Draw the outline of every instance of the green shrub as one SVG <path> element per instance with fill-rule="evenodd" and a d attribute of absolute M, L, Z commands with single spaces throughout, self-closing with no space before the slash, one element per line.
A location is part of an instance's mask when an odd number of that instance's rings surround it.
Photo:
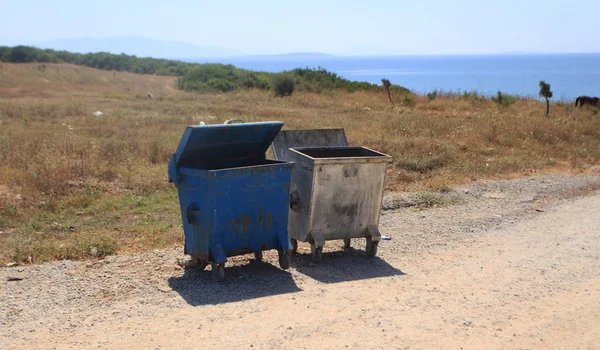
<path fill-rule="evenodd" d="M 502 92 L 498 91 L 496 97 L 492 98 L 492 100 L 502 107 L 507 107 L 515 103 L 517 99 L 513 96 L 509 94 L 503 94 Z"/>
<path fill-rule="evenodd" d="M 416 103 L 415 98 L 411 95 L 407 95 L 409 94 L 405 95 L 404 95 L 402 104 L 406 106 L 411 107 L 415 105 Z"/>
<path fill-rule="evenodd" d="M 266 90 L 271 88 L 271 83 L 267 77 L 263 76 L 258 76 L 257 79 L 255 88 Z"/>
<path fill-rule="evenodd" d="M 179 88 L 186 90 L 193 90 L 201 92 L 214 91 L 228 92 L 233 90 L 238 87 L 237 81 L 244 81 L 243 71 L 236 69 L 233 65 L 213 64 L 202 64 L 189 69 L 187 73 L 179 78 Z"/>
<path fill-rule="evenodd" d="M 395 161 L 396 167 L 406 170 L 416 172 L 423 173 L 427 173 L 445 166 L 451 161 L 452 156 L 449 154 L 441 154 L 439 155 L 435 155 L 415 157 L 409 157 L 401 158 Z"/>
<path fill-rule="evenodd" d="M 428 100 L 430 101 L 434 100 L 437 96 L 437 92 L 435 89 L 433 92 L 427 93 Z"/>
<path fill-rule="evenodd" d="M 453 195 L 446 192 L 442 193 L 430 191 L 420 192 L 410 194 L 410 199 L 419 207 L 429 208 L 455 204 L 457 204 L 460 202 L 459 198 Z"/>
<path fill-rule="evenodd" d="M 7 216 L 16 216 L 17 212 L 16 207 L 12 205 L 8 205 L 3 211 L 3 213 Z"/>
<path fill-rule="evenodd" d="M 215 90 L 223 92 L 227 92 L 235 90 L 237 88 L 236 84 L 228 80 L 221 78 L 210 78 L 206 83 L 207 85 Z"/>
<path fill-rule="evenodd" d="M 461 97 L 463 100 L 480 101 L 484 99 L 484 96 L 480 95 L 477 91 L 464 91 Z"/>
<path fill-rule="evenodd" d="M 273 89 L 275 96 L 280 97 L 291 96 L 295 88 L 295 83 L 293 78 L 287 75 L 276 75 L 273 79 L 273 84 L 272 82 Z"/>

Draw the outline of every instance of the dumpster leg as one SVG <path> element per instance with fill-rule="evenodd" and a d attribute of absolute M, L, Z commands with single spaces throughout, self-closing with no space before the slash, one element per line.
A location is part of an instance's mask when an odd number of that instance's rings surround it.
<path fill-rule="evenodd" d="M 350 238 L 346 238 L 345 240 L 344 238 L 344 248 L 347 249 L 351 248 L 351 240 Z"/>
<path fill-rule="evenodd" d="M 282 232 L 278 234 L 279 246 L 278 252 L 279 256 L 279 264 L 281 268 L 285 270 L 289 268 L 291 263 L 291 257 L 294 247 L 292 241 L 289 237 L 287 232 Z"/>
<path fill-rule="evenodd" d="M 311 234 L 311 254 L 313 261 L 318 262 L 322 261 L 322 249 L 325 243 L 325 240 L 321 232 L 315 231 L 311 231 L 310 236 Z"/>
<path fill-rule="evenodd" d="M 321 232 L 317 231 L 311 231 L 310 233 L 313 243 L 318 247 L 323 247 L 325 243 L 325 241 L 324 237 Z"/>
<path fill-rule="evenodd" d="M 291 240 L 289 237 L 287 232 L 282 232 L 278 234 L 279 247 L 278 250 L 287 251 L 292 251 L 294 248 Z"/>
<path fill-rule="evenodd" d="M 381 240 L 381 234 L 377 226 L 373 225 L 368 225 L 367 228 L 369 234 L 372 240 L 377 242 Z"/>
<path fill-rule="evenodd" d="M 256 251 L 258 252 L 254 252 L 254 256 L 256 261 L 262 261 L 263 257 L 263 251 Z"/>
<path fill-rule="evenodd" d="M 379 242 L 381 239 L 381 235 L 379 231 L 377 226 L 368 226 L 367 228 L 370 235 L 366 237 L 366 251 L 368 256 L 370 257 L 374 257 L 377 255 L 377 251 Z"/>
<path fill-rule="evenodd" d="M 213 260 L 213 262 L 220 263 L 225 263 L 227 260 L 224 250 L 221 244 L 217 242 L 211 242 L 210 245 L 210 249 L 212 254 Z"/>

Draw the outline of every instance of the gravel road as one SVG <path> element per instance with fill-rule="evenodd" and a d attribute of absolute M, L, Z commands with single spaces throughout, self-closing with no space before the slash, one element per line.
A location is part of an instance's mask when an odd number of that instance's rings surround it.
<path fill-rule="evenodd" d="M 226 267 L 226 282 L 214 282 L 209 271 L 181 267 L 183 247 L 132 255 L 121 255 L 83 262 L 64 261 L 28 266 L 0 267 L 0 348 L 176 348 L 197 346 L 204 348 L 440 348 L 600 348 L 600 178 L 593 176 L 549 175 L 508 181 L 484 181 L 458 187 L 444 196 L 452 205 L 424 209 L 412 206 L 411 195 L 386 196 L 380 231 L 392 239 L 380 242 L 378 258 L 369 259 L 364 252 L 364 242 L 356 240 L 351 249 L 343 250 L 341 242 L 327 242 L 321 264 L 311 263 L 309 246 L 302 243 L 288 271 L 278 269 L 276 252 L 265 252 L 264 262 L 253 261 L 251 255 L 231 258 Z"/>

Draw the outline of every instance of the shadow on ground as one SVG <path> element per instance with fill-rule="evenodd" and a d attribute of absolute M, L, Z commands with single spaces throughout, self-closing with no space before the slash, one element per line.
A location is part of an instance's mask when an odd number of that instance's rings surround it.
<path fill-rule="evenodd" d="M 324 252 L 322 261 L 318 263 L 313 263 L 310 254 L 294 254 L 292 264 L 297 271 L 323 283 L 335 283 L 367 279 L 406 275 L 399 269 L 395 268 L 379 257 L 369 258 L 364 251 L 351 248 L 347 248 L 340 251 Z"/>
<path fill-rule="evenodd" d="M 291 274 L 271 264 L 258 261 L 252 261 L 246 265 L 225 267 L 225 281 L 219 282 L 213 279 L 212 272 L 210 266 L 204 271 L 197 268 L 187 268 L 181 277 L 171 277 L 168 281 L 169 286 L 176 292 L 189 304 L 193 306 L 228 303 L 277 295 L 299 292 L 301 289 L 296 284 Z"/>

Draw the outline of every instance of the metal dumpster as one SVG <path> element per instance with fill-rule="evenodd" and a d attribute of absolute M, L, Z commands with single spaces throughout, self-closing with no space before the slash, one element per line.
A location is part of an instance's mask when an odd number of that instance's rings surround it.
<path fill-rule="evenodd" d="M 368 256 L 375 256 L 381 236 L 378 228 L 383 194 L 384 179 L 386 166 L 391 160 L 391 156 L 363 147 L 348 147 L 343 129 L 321 129 L 319 130 L 290 130 L 280 131 L 273 143 L 273 150 L 276 159 L 289 161 L 295 163 L 292 179 L 290 198 L 290 211 L 288 225 L 288 232 L 296 252 L 297 241 L 310 242 L 312 257 L 316 262 L 322 260 L 322 248 L 326 240 L 343 239 L 346 247 L 350 247 L 351 238 L 366 238 L 366 248 Z"/>
<path fill-rule="evenodd" d="M 203 268 L 210 262 L 216 279 L 224 280 L 224 264 L 229 256 L 254 253 L 257 260 L 262 259 L 262 251 L 272 249 L 279 250 L 279 264 L 284 270 L 289 267 L 293 247 L 287 234 L 290 180 L 294 164 L 283 161 L 266 160 L 265 153 L 273 139 L 283 126 L 283 122 L 264 122 L 260 123 L 226 124 L 187 127 L 178 146 L 169 163 L 169 180 L 177 186 L 185 238 L 184 252 Z"/>

